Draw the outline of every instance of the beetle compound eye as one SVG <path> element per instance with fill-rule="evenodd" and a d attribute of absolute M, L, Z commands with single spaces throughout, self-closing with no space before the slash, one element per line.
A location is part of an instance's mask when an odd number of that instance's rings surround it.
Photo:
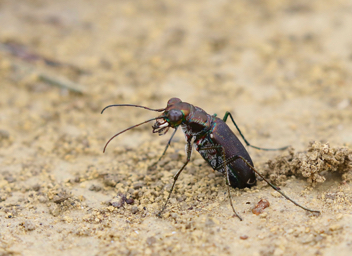
<path fill-rule="evenodd" d="M 181 111 L 179 110 L 170 110 L 169 113 L 169 118 L 170 122 L 174 123 L 178 122 L 182 119 L 183 115 Z"/>

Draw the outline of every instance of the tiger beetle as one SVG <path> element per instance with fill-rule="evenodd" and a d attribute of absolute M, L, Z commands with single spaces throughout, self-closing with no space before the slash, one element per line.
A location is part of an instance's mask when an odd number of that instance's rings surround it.
<path fill-rule="evenodd" d="M 165 210 L 177 180 L 181 173 L 190 161 L 193 146 L 211 167 L 225 176 L 230 204 L 235 215 L 242 221 L 242 219 L 233 206 L 230 190 L 230 186 L 234 188 L 249 188 L 256 185 L 256 178 L 255 173 L 270 185 L 275 190 L 287 199 L 297 206 L 307 211 L 320 214 L 320 211 L 309 209 L 299 204 L 286 195 L 277 187 L 271 183 L 256 170 L 248 153 L 242 144 L 226 123 L 229 116 L 247 146 L 262 150 L 283 150 L 288 147 L 284 147 L 275 149 L 262 148 L 251 145 L 245 138 L 233 118 L 230 112 L 227 112 L 222 120 L 215 115 L 209 115 L 202 109 L 189 103 L 183 102 L 178 98 L 171 98 L 168 102 L 166 108 L 160 109 L 152 109 L 141 105 L 125 104 L 118 104 L 110 105 L 104 108 L 101 113 L 102 113 L 108 108 L 118 106 L 129 106 L 142 108 L 153 111 L 159 112 L 163 112 L 160 116 L 145 121 L 130 127 L 116 134 L 108 140 L 104 148 L 103 153 L 112 139 L 125 132 L 136 127 L 154 120 L 153 133 L 157 133 L 162 136 L 167 133 L 170 127 L 175 129 L 165 148 L 165 149 L 158 161 L 164 156 L 177 130 L 180 126 L 185 136 L 186 142 L 186 153 L 187 157 L 186 161 L 179 171 L 175 174 L 173 183 L 166 201 L 158 215 L 160 217 L 163 211 Z"/>

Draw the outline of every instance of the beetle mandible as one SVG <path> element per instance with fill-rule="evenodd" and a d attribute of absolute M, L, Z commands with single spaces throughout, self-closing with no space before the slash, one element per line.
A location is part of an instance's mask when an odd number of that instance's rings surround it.
<path fill-rule="evenodd" d="M 165 148 L 163 153 L 159 160 L 164 156 L 178 128 L 181 127 L 186 139 L 186 153 L 187 157 L 186 161 L 179 171 L 175 174 L 173 184 L 171 188 L 167 199 L 158 215 L 159 217 L 166 207 L 178 178 L 190 160 L 193 147 L 198 151 L 205 160 L 214 170 L 224 174 L 228 190 L 230 204 L 236 217 L 242 220 L 240 216 L 236 211 L 233 205 L 230 190 L 230 186 L 234 188 L 242 188 L 256 186 L 256 174 L 261 177 L 264 181 L 288 200 L 304 210 L 320 214 L 320 211 L 309 209 L 299 204 L 286 195 L 277 187 L 271 183 L 265 178 L 255 169 L 252 161 L 246 149 L 225 122 L 229 116 L 241 136 L 247 145 L 257 149 L 266 150 L 284 150 L 286 147 L 275 149 L 262 148 L 251 145 L 245 138 L 233 118 L 230 112 L 227 112 L 222 120 L 215 115 L 209 115 L 202 109 L 189 103 L 183 102 L 178 98 L 170 98 L 165 109 L 152 109 L 141 105 L 125 104 L 118 104 L 110 105 L 104 108 L 101 113 L 102 113 L 108 108 L 118 106 L 129 106 L 142 108 L 163 113 L 159 116 L 130 127 L 116 134 L 108 140 L 104 148 L 104 153 L 109 142 L 119 135 L 131 129 L 154 120 L 153 133 L 157 133 L 162 136 L 167 133 L 170 127 L 175 129 Z"/>

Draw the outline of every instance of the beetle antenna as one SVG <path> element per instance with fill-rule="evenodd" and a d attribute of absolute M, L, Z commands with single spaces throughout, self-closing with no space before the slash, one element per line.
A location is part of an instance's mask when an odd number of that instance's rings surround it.
<path fill-rule="evenodd" d="M 109 105 L 104 108 L 101 112 L 102 115 L 104 111 L 108 108 L 118 106 L 129 106 L 142 108 L 153 111 L 161 112 L 165 110 L 165 108 L 163 109 L 152 109 L 144 106 L 131 104 L 112 104 L 114 105 Z"/>
<path fill-rule="evenodd" d="M 116 137 L 121 134 L 129 130 L 139 126 L 143 124 L 147 123 L 151 121 L 167 117 L 165 116 L 161 116 L 154 118 L 150 119 L 138 124 L 132 126 L 116 134 L 109 139 L 105 145 L 103 151 L 104 154 L 107 146 L 110 142 L 111 141 Z"/>

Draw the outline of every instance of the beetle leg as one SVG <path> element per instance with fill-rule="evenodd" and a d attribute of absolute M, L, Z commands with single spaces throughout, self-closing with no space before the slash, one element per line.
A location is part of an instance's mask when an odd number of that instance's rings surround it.
<path fill-rule="evenodd" d="M 230 204 L 232 208 L 235 215 L 242 221 L 242 219 L 240 215 L 238 214 L 234 208 L 232 200 L 232 197 L 230 191 L 230 183 L 228 167 L 227 165 L 225 151 L 224 147 L 221 146 L 222 151 L 222 155 L 223 161 L 225 168 L 224 168 L 226 172 L 226 180 L 228 191 L 229 198 Z"/>
<path fill-rule="evenodd" d="M 262 150 L 269 151 L 284 150 L 288 148 L 289 146 L 278 148 L 270 149 L 272 148 L 263 148 L 251 145 L 245 138 L 244 136 L 237 125 L 232 116 L 230 112 L 227 111 L 224 116 L 223 120 L 225 123 L 229 115 L 231 119 L 236 128 L 243 139 L 245 141 L 246 145 L 256 149 Z"/>
<path fill-rule="evenodd" d="M 170 145 L 173 138 L 178 128 L 179 127 L 176 127 L 174 132 L 173 133 L 166 146 L 163 153 L 160 157 L 157 162 L 159 162 L 161 159 L 165 154 L 167 150 Z"/>
<path fill-rule="evenodd" d="M 150 169 L 157 165 L 157 164 L 162 158 L 165 154 L 167 150 L 170 145 L 173 138 L 178 128 L 179 127 L 176 127 L 174 132 L 173 132 L 171 137 L 168 142 L 164 150 L 164 151 L 158 160 L 147 169 Z"/>
<path fill-rule="evenodd" d="M 168 198 L 167 199 L 162 209 L 158 214 L 158 215 L 160 218 L 162 213 L 166 208 L 166 207 L 171 195 L 177 180 L 179 176 L 183 170 L 189 162 L 191 157 L 192 149 L 191 141 L 188 141 L 186 145 L 187 159 L 185 163 L 181 168 L 175 175 L 174 177 L 174 181 L 172 186 L 169 192 Z"/>
<path fill-rule="evenodd" d="M 225 178 L 228 190 L 228 192 L 230 204 L 235 215 L 237 217 L 242 221 L 242 220 L 241 216 L 237 213 L 233 205 L 232 198 L 230 191 L 230 185 L 229 172 L 227 164 L 228 164 L 228 160 L 226 160 L 226 156 L 224 147 L 220 145 L 214 145 L 216 146 L 200 147 L 199 150 L 206 150 L 217 149 L 221 149 L 222 151 L 222 155 L 223 163 L 225 171 Z"/>
<path fill-rule="evenodd" d="M 270 182 L 261 174 L 250 164 L 249 164 L 247 160 L 245 160 L 242 156 L 238 155 L 235 155 L 226 160 L 226 165 L 239 159 L 240 159 L 245 162 L 246 165 L 255 172 L 259 176 L 265 181 L 266 181 L 268 185 L 278 192 L 288 200 L 290 201 L 297 206 L 307 211 L 309 211 L 315 213 L 320 214 L 320 211 L 310 209 L 303 206 L 299 204 L 285 194 L 277 187 Z"/>

